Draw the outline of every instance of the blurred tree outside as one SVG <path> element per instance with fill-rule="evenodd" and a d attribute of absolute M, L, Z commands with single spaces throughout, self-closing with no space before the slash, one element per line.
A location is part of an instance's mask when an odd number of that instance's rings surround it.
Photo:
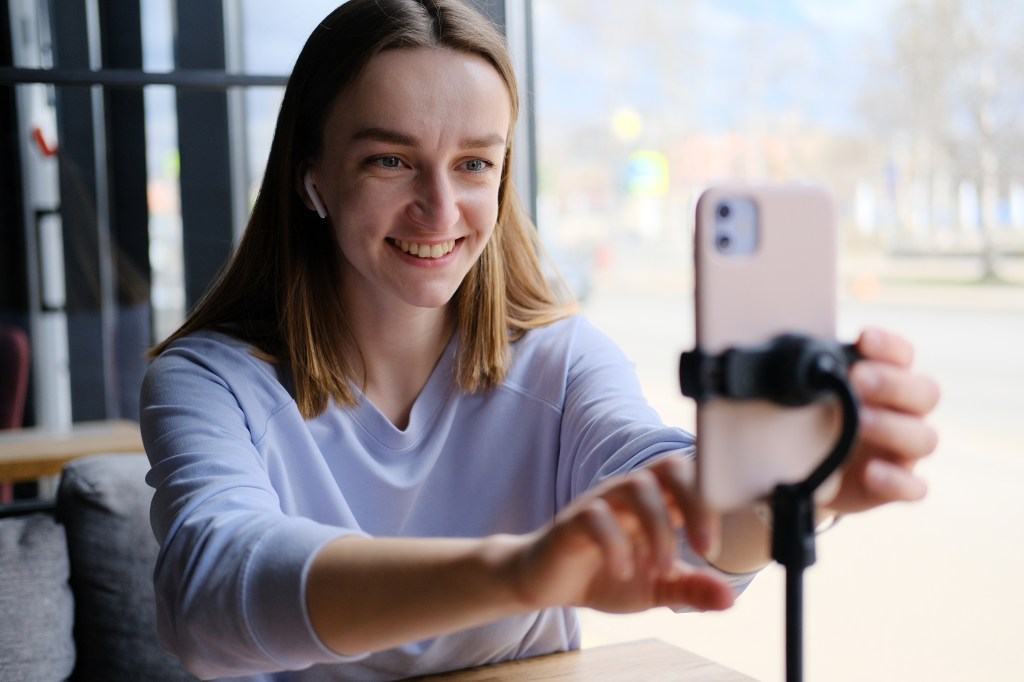
<path fill-rule="evenodd" d="M 1019 262 L 1024 252 L 1024 118 L 1017 115 L 1024 100 L 1024 12 L 1012 12 L 1000 0 L 879 0 L 869 3 L 772 3 L 634 0 L 627 4 L 605 0 L 534 0 L 540 190 L 538 223 L 543 234 L 563 247 L 597 254 L 598 265 L 614 260 L 600 255 L 656 244 L 658 254 L 686 255 L 695 199 L 707 184 L 723 179 L 812 181 L 827 186 L 837 200 L 846 254 L 907 260 L 922 256 L 977 260 L 980 280 L 1000 276 L 1000 260 Z M 667 190 L 660 196 L 638 196 L 629 169 L 637 156 L 663 155 L 668 161 Z"/>
<path fill-rule="evenodd" d="M 892 13 L 891 53 L 878 63 L 879 86 L 865 94 L 865 112 L 878 131 L 888 136 L 904 174 L 899 208 L 900 248 L 927 248 L 913 243 L 909 230 L 929 223 L 940 228 L 954 228 L 977 239 L 954 241 L 956 247 L 979 250 L 983 279 L 996 279 L 998 250 L 1021 247 L 1020 235 L 1012 241 L 1004 228 L 1024 229 L 1024 169 L 1020 158 L 1024 147 L 1024 119 L 1019 114 L 1024 98 L 1024 13 L 1007 11 L 1007 3 L 997 0 L 901 0 Z"/>

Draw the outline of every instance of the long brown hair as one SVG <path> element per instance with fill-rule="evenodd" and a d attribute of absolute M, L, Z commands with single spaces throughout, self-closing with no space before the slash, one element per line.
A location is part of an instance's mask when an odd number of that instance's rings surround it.
<path fill-rule="evenodd" d="M 221 330 L 252 344 L 262 358 L 289 365 L 293 376 L 298 407 L 306 419 L 324 412 L 330 398 L 340 405 L 354 405 L 354 362 L 359 352 L 350 333 L 340 291 L 338 247 L 332 229 L 305 206 L 296 191 L 296 176 L 308 161 L 320 155 L 325 117 L 338 96 L 352 83 L 372 57 L 385 50 L 413 47 L 443 47 L 487 58 L 502 77 L 510 94 L 512 127 L 519 113 L 519 94 L 505 41 L 491 22 L 458 0 L 349 0 L 321 22 L 304 45 L 286 87 L 262 184 L 245 232 L 230 263 L 176 332 L 149 352 L 155 358 L 176 339 L 204 328 Z M 512 133 L 510 129 L 500 185 L 498 219 L 491 239 L 453 297 L 459 336 L 457 370 L 460 388 L 472 393 L 499 385 L 508 371 L 510 343 L 530 329 L 541 327 L 570 315 L 577 307 L 569 298 L 553 290 L 542 267 L 537 233 L 511 183 Z"/>

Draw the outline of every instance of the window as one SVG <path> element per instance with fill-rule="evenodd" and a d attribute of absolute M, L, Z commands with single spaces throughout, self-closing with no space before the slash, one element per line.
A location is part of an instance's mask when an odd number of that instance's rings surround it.
<path fill-rule="evenodd" d="M 691 237 L 694 202 L 705 185 L 725 178 L 810 181 L 827 186 L 837 202 L 842 227 L 840 333 L 847 339 L 868 323 L 900 331 L 916 342 L 919 366 L 940 378 L 944 399 L 935 417 L 942 439 L 939 452 L 923 468 L 932 491 L 925 503 L 859 516 L 819 540 L 819 562 L 807 575 L 807 676 L 830 680 L 1003 678 L 1018 668 L 1008 636 L 1024 605 L 1023 599 L 1006 591 L 1024 565 L 1006 539 L 1024 530 L 1024 514 L 996 500 L 1014 499 L 1009 480 L 1023 481 L 1021 408 L 1024 367 L 1016 350 L 1024 345 L 1024 154 L 1022 15 L 1019 3 L 964 3 L 933 0 L 874 0 L 862 3 L 728 0 L 533 0 L 539 229 L 567 265 L 589 316 L 633 357 L 649 400 L 667 421 L 693 429 L 693 407 L 679 393 L 676 372 L 679 352 L 693 345 Z M 764 680 L 782 679 L 782 574 L 773 566 L 754 582 L 733 612 L 704 619 L 659 612 L 625 617 L 584 614 L 584 644 L 652 636 L 673 642 Z M 946 599 L 950 585 L 972 585 L 970 599 Z"/>

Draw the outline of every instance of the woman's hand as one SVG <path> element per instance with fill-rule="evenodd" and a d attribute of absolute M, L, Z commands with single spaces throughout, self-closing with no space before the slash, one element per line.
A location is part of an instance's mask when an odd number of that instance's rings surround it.
<path fill-rule="evenodd" d="M 912 371 L 913 349 L 908 341 L 894 334 L 876 329 L 868 329 L 860 337 L 856 346 L 865 359 L 852 366 L 851 380 L 861 399 L 859 436 L 858 442 L 844 471 L 841 486 L 835 498 L 825 506 L 839 514 L 863 511 L 894 501 L 914 501 L 923 498 L 927 489 L 925 482 L 915 472 L 916 465 L 937 446 L 937 432 L 924 420 L 939 401 L 939 387 L 931 378 Z"/>
<path fill-rule="evenodd" d="M 517 587 L 525 602 L 535 608 L 566 605 L 584 606 L 610 612 L 637 612 L 657 606 L 692 607 L 701 610 L 721 610 L 733 605 L 733 590 L 719 579 L 691 568 L 678 559 L 677 530 L 686 523 L 690 542 L 698 552 L 708 551 L 718 521 L 701 510 L 692 491 L 692 463 L 671 455 L 643 469 L 608 480 L 564 509 L 548 527 L 526 537 L 517 564 Z"/>
<path fill-rule="evenodd" d="M 721 519 L 699 505 L 692 483 L 692 462 L 673 456 L 627 475 L 611 479 L 574 502 L 541 531 L 516 539 L 522 543 L 515 566 L 517 588 L 525 603 L 537 608 L 569 604 L 613 612 L 635 612 L 658 606 L 719 610 L 730 607 L 735 596 L 729 586 L 711 575 L 697 571 L 677 559 L 677 529 L 685 525 L 691 547 L 702 554 L 715 554 Z M 919 500 L 927 493 L 925 483 L 915 472 L 916 465 L 936 448 L 937 434 L 925 420 L 940 398 L 937 384 L 931 378 L 912 371 L 913 347 L 903 337 L 873 328 L 863 333 L 856 344 L 864 359 L 853 367 L 850 377 L 861 399 L 859 440 L 845 469 L 839 491 L 827 507 L 834 512 L 849 513 L 867 510 L 890 502 Z"/>

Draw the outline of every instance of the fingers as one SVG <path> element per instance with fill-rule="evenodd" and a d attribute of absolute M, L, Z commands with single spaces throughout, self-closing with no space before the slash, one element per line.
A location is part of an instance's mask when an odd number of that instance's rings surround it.
<path fill-rule="evenodd" d="M 914 415 L 925 415 L 936 407 L 940 394 L 938 384 L 928 376 L 908 371 L 905 367 L 879 362 L 864 361 L 854 365 L 850 374 L 851 380 L 864 402 Z"/>
<path fill-rule="evenodd" d="M 596 542 L 611 572 L 620 580 L 628 580 L 632 578 L 635 571 L 632 542 L 617 520 L 611 506 L 603 499 L 599 497 L 588 502 L 577 517 L 577 522 L 585 527 L 587 535 Z"/>
<path fill-rule="evenodd" d="M 913 346 L 903 337 L 878 329 L 866 329 L 858 340 L 857 347 L 865 359 L 854 365 L 850 372 L 850 378 L 861 400 L 858 446 L 846 474 L 837 502 L 851 511 L 860 511 L 896 501 L 916 501 L 924 497 L 927 491 L 926 483 L 913 472 L 919 461 L 934 452 L 938 444 L 938 432 L 925 420 L 939 402 L 940 391 L 936 382 L 929 377 L 911 370 L 914 357 Z"/>
<path fill-rule="evenodd" d="M 687 484 L 689 479 L 686 463 L 679 458 L 670 456 L 646 468 L 609 479 L 561 512 L 552 525 L 532 535 L 524 545 L 519 563 L 525 604 L 538 605 L 574 604 L 614 612 L 634 612 L 657 606 L 689 606 L 701 610 L 721 610 L 733 605 L 734 591 L 719 578 L 696 571 L 677 558 L 677 528 L 688 520 L 683 509 L 697 509 Z"/>
<path fill-rule="evenodd" d="M 658 572 L 667 572 L 671 567 L 676 554 L 676 538 L 669 509 L 666 505 L 660 482 L 653 472 L 642 468 L 624 477 L 605 495 L 605 499 L 611 504 L 613 509 L 620 514 L 625 525 L 634 527 L 636 531 L 637 547 L 650 553 Z"/>
<path fill-rule="evenodd" d="M 859 432 L 862 442 L 887 452 L 901 460 L 912 462 L 931 454 L 936 449 L 938 442 L 937 432 L 930 424 L 916 416 L 866 406 L 861 408 L 859 415 Z"/>
<path fill-rule="evenodd" d="M 918 460 L 932 453 L 938 445 L 938 434 L 924 418 L 937 406 L 940 392 L 937 383 L 928 376 L 913 372 L 908 368 L 914 356 L 910 343 L 900 337 L 877 330 L 866 330 L 858 343 L 863 353 L 871 359 L 855 364 L 851 371 L 851 380 L 862 400 L 859 431 L 860 439 L 873 457 L 865 471 L 864 487 L 873 497 L 876 492 L 884 499 L 916 499 L 925 492 L 923 482 L 910 471 Z M 896 467 L 888 472 L 887 459 Z"/>
<path fill-rule="evenodd" d="M 695 486 L 694 475 L 695 471 L 692 460 L 675 457 L 668 457 L 649 467 L 664 488 L 670 504 L 678 509 L 685 527 L 690 546 L 697 552 L 710 559 L 714 559 L 718 552 L 721 522 L 720 516 L 701 502 Z"/>
<path fill-rule="evenodd" d="M 892 502 L 910 502 L 922 500 L 927 493 L 927 485 L 924 480 L 915 474 L 913 464 L 891 461 L 885 453 L 877 454 L 874 448 L 867 448 L 868 455 L 848 468 L 844 474 L 844 482 L 838 496 L 827 505 L 834 511 L 841 513 L 855 513 L 873 509 Z"/>
<path fill-rule="evenodd" d="M 735 601 L 735 593 L 733 589 L 716 577 L 690 569 L 678 563 L 676 571 L 672 577 L 660 583 L 656 600 L 660 603 L 670 606 L 689 606 L 701 611 L 729 609 Z"/>
<path fill-rule="evenodd" d="M 880 459 L 876 459 L 867 463 L 864 472 L 864 483 L 867 493 L 873 498 L 883 501 L 917 501 L 923 499 L 927 493 L 927 486 L 925 481 L 908 470 L 896 464 Z"/>
<path fill-rule="evenodd" d="M 878 328 L 868 328 L 862 332 L 856 345 L 861 354 L 867 359 L 885 362 L 906 368 L 912 364 L 914 355 L 913 346 L 907 339 L 895 334 Z"/>
<path fill-rule="evenodd" d="M 693 463 L 678 456 L 668 456 L 649 466 L 610 480 L 592 494 L 607 504 L 610 519 L 598 518 L 595 511 L 587 511 L 596 516 L 589 523 L 603 550 L 617 558 L 624 545 L 617 534 L 614 543 L 604 539 L 613 537 L 607 524 L 614 523 L 622 537 L 627 538 L 633 566 L 643 565 L 653 575 L 667 575 L 673 571 L 679 547 L 676 529 L 685 526 L 691 546 L 699 553 L 709 556 L 715 551 L 720 524 L 718 515 L 704 508 L 693 491 Z"/>

